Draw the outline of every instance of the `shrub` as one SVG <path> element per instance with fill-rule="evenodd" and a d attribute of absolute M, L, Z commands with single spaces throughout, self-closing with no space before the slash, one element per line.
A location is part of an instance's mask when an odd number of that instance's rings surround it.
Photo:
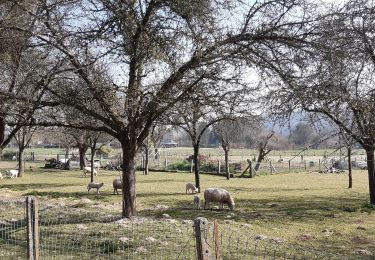
<path fill-rule="evenodd" d="M 114 150 L 108 146 L 106 145 L 102 145 L 104 146 L 101 146 L 97 153 L 98 155 L 102 155 L 106 157 L 107 157 L 112 153 L 113 153 Z"/>
<path fill-rule="evenodd" d="M 170 170 L 189 171 L 190 171 L 191 165 L 188 161 L 184 161 L 175 163 L 169 165 L 168 168 Z"/>

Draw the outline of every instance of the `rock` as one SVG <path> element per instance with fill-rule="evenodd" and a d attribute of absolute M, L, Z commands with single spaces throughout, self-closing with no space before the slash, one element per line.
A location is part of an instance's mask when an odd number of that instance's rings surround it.
<path fill-rule="evenodd" d="M 278 244 L 283 243 L 283 240 L 280 238 L 270 238 L 270 241 L 275 243 Z"/>
<path fill-rule="evenodd" d="M 147 249 L 145 247 L 141 246 L 136 249 L 135 253 L 146 253 L 147 251 Z"/>
<path fill-rule="evenodd" d="M 123 243 L 127 243 L 131 240 L 127 237 L 121 237 L 120 236 L 119 241 Z"/>
<path fill-rule="evenodd" d="M 162 241 L 161 244 L 163 246 L 168 246 L 168 242 L 166 241 Z"/>
<path fill-rule="evenodd" d="M 246 224 L 241 224 L 241 227 L 253 228 L 254 227 L 250 224 L 248 224 L 244 223 Z"/>
<path fill-rule="evenodd" d="M 358 249 L 357 252 L 358 254 L 366 256 L 372 256 L 373 255 L 370 251 L 363 249 Z"/>
<path fill-rule="evenodd" d="M 164 213 L 163 215 L 162 213 L 162 218 L 167 219 L 171 219 L 171 216 L 168 214 Z"/>
<path fill-rule="evenodd" d="M 229 215 L 226 215 L 226 218 L 231 218 L 233 216 Z"/>
<path fill-rule="evenodd" d="M 78 224 L 76 227 L 79 229 L 84 230 L 88 229 L 86 228 L 88 227 L 82 224 Z"/>
<path fill-rule="evenodd" d="M 192 220 L 182 220 L 182 224 L 186 224 L 191 225 L 194 223 Z"/>
<path fill-rule="evenodd" d="M 263 235 L 257 235 L 255 238 L 255 240 L 266 240 L 269 238 L 267 236 Z"/>
<path fill-rule="evenodd" d="M 332 235 L 333 233 L 334 232 L 327 229 L 326 229 L 321 232 L 325 234 L 323 235 L 327 237 Z"/>
<path fill-rule="evenodd" d="M 145 241 L 152 243 L 156 241 L 156 239 L 152 237 L 148 237 L 144 239 L 147 240 Z"/>

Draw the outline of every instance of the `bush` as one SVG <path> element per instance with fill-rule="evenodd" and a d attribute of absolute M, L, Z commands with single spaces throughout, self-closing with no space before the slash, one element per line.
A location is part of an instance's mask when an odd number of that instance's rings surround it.
<path fill-rule="evenodd" d="M 190 162 L 187 161 L 184 161 L 175 163 L 169 165 L 168 168 L 170 170 L 189 171 L 190 171 L 191 166 Z"/>
<path fill-rule="evenodd" d="M 3 153 L 2 156 L 3 160 L 12 160 L 15 155 L 16 157 L 16 152 L 8 151 L 7 151 Z"/>

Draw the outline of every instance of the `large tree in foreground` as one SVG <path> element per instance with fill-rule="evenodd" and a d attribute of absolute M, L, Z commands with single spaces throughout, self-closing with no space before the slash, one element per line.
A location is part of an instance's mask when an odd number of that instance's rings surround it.
<path fill-rule="evenodd" d="M 299 108 L 312 113 L 317 113 L 336 125 L 349 138 L 359 143 L 366 152 L 367 157 L 370 203 L 375 205 L 375 179 L 374 156 L 375 134 L 375 50 L 374 46 L 375 38 L 375 8 L 372 1 L 362 0 L 349 1 L 342 7 L 331 10 L 331 14 L 324 17 L 317 26 L 317 33 L 314 38 L 315 46 L 310 49 L 312 55 L 304 57 L 304 59 L 294 57 L 294 77 L 290 77 L 291 66 L 280 66 L 271 68 L 279 73 L 285 84 L 272 92 L 271 97 L 278 111 L 286 110 L 291 111 Z"/>
<path fill-rule="evenodd" d="M 281 52 L 297 47 L 305 35 L 304 24 L 308 18 L 304 9 L 308 5 L 302 0 L 291 0 L 281 1 L 265 0 L 252 3 L 202 0 L 194 1 L 146 0 L 136 1 L 83 0 L 73 1 L 64 0 L 56 2 L 41 1 L 38 11 L 33 13 L 38 19 L 39 31 L 33 34 L 35 42 L 39 43 L 38 48 L 51 48 L 58 64 L 61 64 L 61 78 L 49 87 L 49 93 L 51 97 L 78 113 L 84 113 L 86 120 L 68 126 L 103 131 L 118 139 L 122 146 L 123 154 L 123 195 L 122 214 L 127 217 L 136 216 L 135 156 L 138 148 L 148 135 L 154 121 L 177 102 L 187 98 L 191 92 L 200 85 L 214 82 L 221 72 L 226 76 L 237 73 L 239 60 L 246 54 L 250 65 L 262 65 L 256 61 L 268 53 Z M 55 116 L 48 120 L 60 121 L 60 125 L 64 125 L 63 119 Z M 26 9 L 22 2 L 8 0 Z M 40 117 L 37 123 L 48 125 Z"/>

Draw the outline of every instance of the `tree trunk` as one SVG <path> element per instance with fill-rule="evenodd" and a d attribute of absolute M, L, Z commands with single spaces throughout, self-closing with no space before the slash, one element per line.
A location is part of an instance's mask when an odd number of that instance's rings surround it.
<path fill-rule="evenodd" d="M 0 117 L 0 150 L 1 150 L 5 147 L 2 147 L 2 145 L 5 140 L 5 125 L 6 125 L 4 117 Z"/>
<path fill-rule="evenodd" d="M 95 149 L 96 151 L 95 147 L 93 148 L 91 148 L 91 159 L 90 157 L 91 167 L 90 182 L 94 182 L 94 163 Z"/>
<path fill-rule="evenodd" d="M 200 172 L 199 165 L 199 161 L 198 157 L 199 151 L 199 144 L 194 144 L 193 146 L 194 152 L 193 157 L 194 165 L 195 183 L 195 184 L 198 189 L 198 193 L 202 192 L 201 191 L 200 186 L 200 181 L 199 170 Z"/>
<path fill-rule="evenodd" d="M 23 166 L 24 160 L 24 151 L 25 147 L 19 147 L 18 162 L 18 177 L 22 177 L 24 173 L 24 164 Z"/>
<path fill-rule="evenodd" d="M 366 147 L 367 162 L 368 170 L 369 185 L 370 201 L 371 204 L 375 204 L 375 174 L 374 169 L 375 171 L 374 162 L 374 150 L 372 144 L 370 147 Z"/>
<path fill-rule="evenodd" d="M 349 147 L 347 148 L 348 162 L 348 179 L 349 185 L 348 183 L 348 188 L 352 188 L 352 171 L 351 156 L 351 147 Z"/>
<path fill-rule="evenodd" d="M 264 152 L 261 148 L 261 150 L 259 150 L 259 153 L 256 164 L 254 168 L 255 171 L 258 171 L 261 163 L 263 160 L 265 156 Z"/>
<path fill-rule="evenodd" d="M 136 206 L 136 193 L 135 184 L 136 184 L 135 167 L 136 143 L 126 143 L 122 143 L 123 160 L 123 164 L 122 169 L 123 170 L 122 177 L 123 181 L 122 194 L 122 216 L 129 218 L 137 215 Z"/>
<path fill-rule="evenodd" d="M 226 179 L 229 180 L 230 178 L 229 163 L 229 148 L 225 146 L 225 147 L 223 146 L 224 153 L 225 159 L 225 167 Z"/>
<path fill-rule="evenodd" d="M 145 154 L 144 161 L 144 174 L 147 175 L 148 175 L 149 171 L 149 150 L 148 145 L 144 145 L 145 151 L 144 149 Z"/>
<path fill-rule="evenodd" d="M 83 170 L 86 165 L 86 152 L 88 148 L 83 146 L 79 146 L 78 148 L 79 150 L 79 154 L 80 166 L 80 170 Z"/>

